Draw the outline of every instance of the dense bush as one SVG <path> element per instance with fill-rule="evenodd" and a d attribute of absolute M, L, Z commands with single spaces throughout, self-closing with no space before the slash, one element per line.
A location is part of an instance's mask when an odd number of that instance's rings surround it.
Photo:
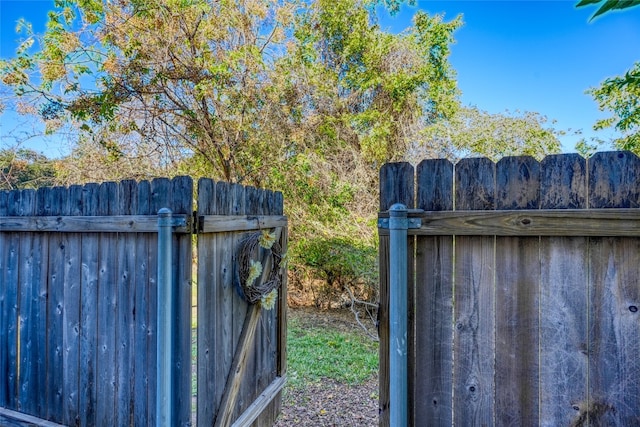
<path fill-rule="evenodd" d="M 315 306 L 327 308 L 337 305 L 348 306 L 360 302 L 376 302 L 378 285 L 377 248 L 359 241 L 336 237 L 320 238 L 303 239 L 292 243 L 292 249 L 295 268 L 293 274 L 294 285 L 300 286 L 303 282 L 311 283 L 307 289 L 313 296 Z"/>

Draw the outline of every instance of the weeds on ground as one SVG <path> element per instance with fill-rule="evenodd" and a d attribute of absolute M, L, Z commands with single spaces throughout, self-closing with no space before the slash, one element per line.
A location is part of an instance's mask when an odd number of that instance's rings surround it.
<path fill-rule="evenodd" d="M 359 384 L 371 378 L 378 370 L 378 343 L 368 339 L 359 334 L 342 332 L 326 328 L 303 328 L 292 318 L 288 325 L 287 361 L 288 365 L 287 371 L 288 385 L 292 388 L 300 388 L 309 383 L 316 383 L 326 378 L 352 385 Z"/>

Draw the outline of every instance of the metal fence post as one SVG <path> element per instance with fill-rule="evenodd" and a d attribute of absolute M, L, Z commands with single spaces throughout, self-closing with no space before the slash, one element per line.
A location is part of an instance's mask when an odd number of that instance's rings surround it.
<path fill-rule="evenodd" d="M 406 206 L 401 204 L 394 204 L 389 210 L 390 252 L 390 262 L 389 316 L 390 324 L 389 356 L 390 382 L 389 386 L 390 402 L 390 425 L 396 427 L 404 427 L 408 424 L 407 405 L 408 394 L 407 387 L 407 254 L 407 246 L 408 212 Z"/>
<path fill-rule="evenodd" d="M 172 211 L 166 208 L 158 210 L 158 278 L 157 283 L 158 289 L 157 312 L 157 355 L 156 360 L 157 364 L 156 389 L 156 427 L 169 427 L 172 423 L 172 415 L 173 403 L 171 386 L 172 382 L 172 351 L 173 347 L 172 314 L 173 310 L 172 291 Z"/>

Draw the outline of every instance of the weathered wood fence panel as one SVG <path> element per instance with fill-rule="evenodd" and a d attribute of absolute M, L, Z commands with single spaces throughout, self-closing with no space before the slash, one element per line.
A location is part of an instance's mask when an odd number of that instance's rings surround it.
<path fill-rule="evenodd" d="M 385 165 L 381 171 L 381 218 L 390 205 L 399 202 L 426 212 L 410 211 L 410 216 L 422 219 L 421 229 L 409 231 L 409 250 L 415 247 L 415 280 L 409 280 L 408 318 L 410 335 L 409 356 L 409 417 L 412 425 L 446 426 L 593 425 L 623 426 L 640 425 L 640 261 L 640 163 L 640 159 L 628 152 L 599 153 L 586 160 L 575 154 L 549 156 L 540 162 L 530 157 L 509 157 L 494 163 L 486 159 L 464 159 L 453 165 L 445 160 L 428 160 L 419 164 L 416 177 L 407 163 Z M 381 255 L 381 425 L 388 425 L 388 231 L 380 229 Z"/>
<path fill-rule="evenodd" d="M 249 306 L 240 294 L 236 252 L 240 242 L 249 232 L 276 227 L 281 229 L 280 245 L 286 250 L 286 223 L 283 218 L 271 224 L 265 223 L 261 218 L 276 218 L 283 215 L 283 203 L 282 194 L 253 188 L 201 179 L 199 183 L 198 216 L 204 224 L 213 224 L 198 231 L 198 425 L 212 425 L 222 410 L 220 406 Z M 242 380 L 232 418 L 237 419 L 242 416 L 256 420 L 250 425 L 271 426 L 279 413 L 281 392 L 285 370 L 284 353 L 286 288 L 286 282 L 279 290 L 278 302 L 273 310 L 262 310 L 245 372 L 247 376 Z M 221 222 L 215 216 L 245 217 L 247 221 Z M 264 405 L 251 406 L 266 391 L 267 396 L 263 396 Z"/>
<path fill-rule="evenodd" d="M 30 423 L 36 416 L 45 425 L 59 424 L 84 426 L 155 425 L 156 410 L 157 296 L 157 211 L 169 207 L 175 219 L 172 242 L 173 324 L 174 347 L 172 351 L 174 411 L 171 426 L 192 424 L 192 328 L 191 309 L 193 249 L 193 233 L 198 235 L 198 282 L 200 287 L 198 318 L 198 425 L 212 425 L 229 373 L 248 307 L 238 292 L 237 252 L 239 240 L 249 232 L 277 227 L 283 252 L 288 248 L 282 194 L 204 179 L 199 182 L 198 213 L 193 212 L 193 181 L 187 177 L 138 182 L 132 181 L 0 193 L 0 422 L 17 422 L 14 414 L 26 414 L 23 423 Z M 271 425 L 278 415 L 286 365 L 285 285 L 281 289 L 275 311 L 263 310 L 249 362 L 248 374 L 241 387 L 233 419 L 261 426 Z"/>

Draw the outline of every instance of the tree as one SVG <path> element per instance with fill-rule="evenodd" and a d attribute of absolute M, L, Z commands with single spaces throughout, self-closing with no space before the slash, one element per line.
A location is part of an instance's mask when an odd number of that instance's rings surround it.
<path fill-rule="evenodd" d="M 27 23 L 20 24 L 26 37 L 15 58 L 0 63 L 0 77 L 24 103 L 28 103 L 53 132 L 61 123 L 72 124 L 78 131 L 77 145 L 65 166 L 65 180 L 95 180 L 146 177 L 158 170 L 172 174 L 186 173 L 284 190 L 292 229 L 292 242 L 348 241 L 356 252 L 363 245 L 374 247 L 377 183 L 377 169 L 382 162 L 402 158 L 423 125 L 452 115 L 458 107 L 455 75 L 448 62 L 449 48 L 461 20 L 457 18 L 448 23 L 441 17 L 417 13 L 413 27 L 401 34 L 384 33 L 376 23 L 376 5 L 398 8 L 399 0 L 320 0 L 313 2 L 293 0 L 56 0 L 45 35 L 34 34 Z"/>
<path fill-rule="evenodd" d="M 606 79 L 598 88 L 593 88 L 588 91 L 594 98 L 598 104 L 601 111 L 608 110 L 613 111 L 613 116 L 603 120 L 599 120 L 594 126 L 595 130 L 611 127 L 622 132 L 623 136 L 614 140 L 613 144 L 619 149 L 630 150 L 640 155 L 640 63 L 637 62 L 625 75 Z M 610 11 L 625 9 L 640 5 L 640 0 L 582 0 L 575 7 L 581 7 L 599 3 L 600 7 L 591 19 Z"/>
<path fill-rule="evenodd" d="M 530 155 L 539 159 L 550 153 L 556 153 L 560 151 L 560 143 L 557 137 L 564 133 L 547 125 L 547 118 L 535 112 L 495 114 L 490 114 L 475 107 L 466 107 L 460 109 L 450 120 L 438 122 L 424 129 L 421 140 L 423 146 L 428 146 L 432 151 L 437 146 L 442 150 L 448 149 L 449 157 L 460 157 L 468 155 L 480 155 L 488 157 L 496 161 L 505 156 L 518 155 Z M 416 151 L 420 151 L 420 147 L 416 147 Z"/>
<path fill-rule="evenodd" d="M 24 149 L 2 149 L 0 152 L 0 190 L 9 190 L 29 188 L 37 188 L 41 186 L 50 186 L 56 184 L 56 169 L 55 162 L 51 161 L 47 157 L 32 150 Z"/>
<path fill-rule="evenodd" d="M 593 128 L 597 130 L 612 127 L 623 133 L 622 137 L 616 139 L 612 142 L 618 149 L 630 150 L 640 155 L 640 61 L 624 75 L 607 79 L 599 87 L 590 89 L 589 92 L 597 102 L 601 111 L 608 110 L 614 112 L 611 117 L 597 121 Z"/>

